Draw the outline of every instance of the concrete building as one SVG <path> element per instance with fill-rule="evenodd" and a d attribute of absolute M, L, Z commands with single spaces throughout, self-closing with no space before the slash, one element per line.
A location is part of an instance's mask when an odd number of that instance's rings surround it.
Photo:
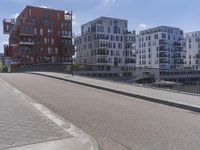
<path fill-rule="evenodd" d="M 112 18 L 104 17 L 100 17 L 81 26 L 81 35 L 75 38 L 75 63 L 77 64 L 92 65 L 97 66 L 97 70 L 102 72 L 107 71 L 113 72 L 118 71 L 117 69 L 121 67 L 125 70 L 131 70 L 135 67 L 136 59 L 135 53 L 133 53 L 133 44 L 135 41 L 135 31 L 131 32 L 128 31 L 128 22 L 127 20 Z"/>
<path fill-rule="evenodd" d="M 136 66 L 140 68 L 149 68 L 170 69 L 175 69 L 182 68 L 183 66 L 183 58 L 185 57 L 183 45 L 183 32 L 181 29 L 172 27 L 164 26 L 161 26 L 150 29 L 144 30 L 145 31 L 140 31 L 139 34 L 136 39 L 136 43 L 134 47 L 135 48 L 136 56 Z"/>
<path fill-rule="evenodd" d="M 26 6 L 24 10 L 20 13 L 18 17 L 15 19 L 8 20 L 4 19 L 3 22 L 4 33 L 9 35 L 9 44 L 4 46 L 4 52 L 6 57 L 10 57 L 12 69 L 14 69 L 23 65 L 28 65 L 44 63 L 60 63 L 72 61 L 72 56 L 74 53 L 74 47 L 72 43 L 72 13 L 60 10 L 56 10 L 47 8 L 43 8 L 31 6 Z"/>
<path fill-rule="evenodd" d="M 185 67 L 187 68 L 196 69 L 200 70 L 200 31 L 196 31 L 198 32 L 194 32 L 186 33 L 185 36 L 186 48 L 186 52 Z"/>

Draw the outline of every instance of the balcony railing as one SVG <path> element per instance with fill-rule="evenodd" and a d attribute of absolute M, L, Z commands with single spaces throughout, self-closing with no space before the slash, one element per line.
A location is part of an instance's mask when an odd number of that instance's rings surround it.
<path fill-rule="evenodd" d="M 167 58 L 160 58 L 159 61 L 160 64 L 168 64 L 169 63 L 169 59 Z"/>
<path fill-rule="evenodd" d="M 168 52 L 168 49 L 165 47 L 160 47 L 159 50 L 161 52 Z"/>
<path fill-rule="evenodd" d="M 73 38 L 74 36 L 74 34 L 68 34 L 62 33 L 61 36 L 63 38 Z"/>
<path fill-rule="evenodd" d="M 177 42 L 175 42 L 174 45 L 176 47 L 181 47 L 182 46 L 181 43 Z"/>
<path fill-rule="evenodd" d="M 34 45 L 36 43 L 33 41 L 20 41 L 19 44 L 22 45 Z"/>
<path fill-rule="evenodd" d="M 168 58 L 168 55 L 166 54 L 160 54 L 159 57 L 162 58 Z"/>
<path fill-rule="evenodd" d="M 183 51 L 183 48 L 182 47 L 177 47 L 179 48 L 175 48 L 176 53 L 177 52 L 179 52 Z"/>
<path fill-rule="evenodd" d="M 165 40 L 159 40 L 159 44 L 162 45 L 166 45 L 167 43 L 167 41 Z"/>
<path fill-rule="evenodd" d="M 196 58 L 200 58 L 200 54 L 196 54 Z"/>
<path fill-rule="evenodd" d="M 107 50 L 101 50 L 103 51 L 98 50 L 97 53 L 97 55 L 109 55 L 109 51 Z"/>

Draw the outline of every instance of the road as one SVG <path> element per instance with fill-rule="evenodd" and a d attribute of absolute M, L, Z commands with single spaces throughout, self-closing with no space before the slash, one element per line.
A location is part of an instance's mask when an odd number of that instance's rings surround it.
<path fill-rule="evenodd" d="M 93 137 L 97 142 L 99 144 L 100 150 L 192 150 L 199 150 L 200 144 L 200 114 L 151 102 L 112 93 L 67 82 L 36 75 L 17 73 L 13 73 L 11 74 L 0 74 L 0 77 L 30 96 L 36 99 L 36 100 L 67 120 L 71 122 Z"/>

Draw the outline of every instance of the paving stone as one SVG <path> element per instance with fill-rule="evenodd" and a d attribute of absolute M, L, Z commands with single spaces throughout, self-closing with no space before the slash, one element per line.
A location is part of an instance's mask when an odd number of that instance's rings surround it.
<path fill-rule="evenodd" d="M 33 144 L 35 143 L 48 141 L 61 139 L 66 138 L 72 136 L 58 126 L 52 121 L 50 120 L 31 105 L 22 99 L 4 85 L 0 83 L 0 139 L 0 149 L 2 149 L 19 146 Z"/>

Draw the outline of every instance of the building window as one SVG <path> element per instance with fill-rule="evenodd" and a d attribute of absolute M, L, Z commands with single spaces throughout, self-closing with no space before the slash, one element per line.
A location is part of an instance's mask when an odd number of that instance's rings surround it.
<path fill-rule="evenodd" d="M 29 9 L 29 16 L 31 16 L 31 9 Z"/>
<path fill-rule="evenodd" d="M 108 27 L 108 33 L 110 33 L 110 27 Z"/>
<path fill-rule="evenodd" d="M 44 38 L 44 44 L 47 44 L 47 40 L 48 39 Z"/>
<path fill-rule="evenodd" d="M 162 34 L 162 38 L 166 39 L 166 34 Z"/>
<path fill-rule="evenodd" d="M 34 28 L 34 34 L 37 35 L 37 28 Z"/>
<path fill-rule="evenodd" d="M 54 45 L 54 39 L 52 37 L 51 41 L 51 44 Z"/>
<path fill-rule="evenodd" d="M 10 29 L 9 25 L 6 25 L 6 31 L 9 31 Z"/>
<path fill-rule="evenodd" d="M 40 35 L 43 35 L 43 29 L 40 29 Z"/>
<path fill-rule="evenodd" d="M 58 54 L 58 48 L 55 48 L 55 54 Z"/>
<path fill-rule="evenodd" d="M 51 36 L 51 29 L 47 29 L 47 35 L 50 36 Z"/>
<path fill-rule="evenodd" d="M 158 39 L 158 34 L 155 34 L 154 37 L 154 39 Z"/>
<path fill-rule="evenodd" d="M 58 11 L 58 20 L 60 20 L 60 15 Z"/>

